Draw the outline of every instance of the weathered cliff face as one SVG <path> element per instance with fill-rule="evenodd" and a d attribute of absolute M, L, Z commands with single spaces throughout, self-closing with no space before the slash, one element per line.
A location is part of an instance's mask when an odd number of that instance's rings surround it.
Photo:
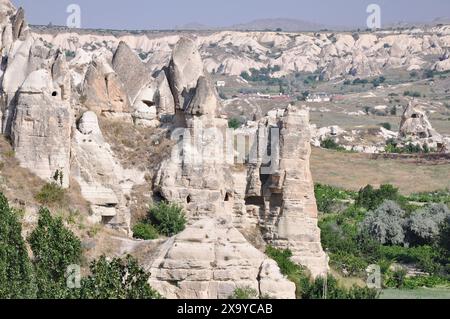
<path fill-rule="evenodd" d="M 225 299 L 230 297 L 236 288 L 252 288 L 257 292 L 258 296 L 272 298 L 295 298 L 295 285 L 283 276 L 275 262 L 267 257 L 247 242 L 240 232 L 230 225 L 230 222 L 222 218 L 205 218 L 190 226 L 184 231 L 166 242 L 160 247 L 156 257 L 149 268 L 151 273 L 150 284 L 168 298 L 195 298 L 210 299 L 220 298 Z"/>
<path fill-rule="evenodd" d="M 293 260 L 308 267 L 314 276 L 326 275 L 328 264 L 327 258 L 321 247 L 320 238 L 320 231 L 317 225 L 317 208 L 314 193 L 314 189 L 309 162 L 311 150 L 310 143 L 309 118 L 308 110 L 289 106 L 280 120 L 278 127 L 280 128 L 279 151 L 278 164 L 274 172 L 269 175 L 262 187 L 262 197 L 264 201 L 264 212 L 262 226 L 265 239 L 275 247 L 288 248 L 293 252 Z"/>
<path fill-rule="evenodd" d="M 92 212 L 90 219 L 93 223 L 98 223 L 102 222 L 130 234 L 130 216 L 127 197 L 130 193 L 133 185 L 144 183 L 144 173 L 139 171 L 123 169 L 114 156 L 109 145 L 105 141 L 98 124 L 98 120 L 96 114 L 91 111 L 87 111 L 80 119 L 77 127 L 74 132 L 71 144 L 72 155 L 71 162 L 71 174 L 77 181 L 80 186 L 82 195 L 91 205 Z"/>
<path fill-rule="evenodd" d="M 70 153 L 69 143 L 73 116 L 68 101 L 61 98 L 61 88 L 54 85 L 50 72 L 42 69 L 33 72 L 29 75 L 19 90 L 12 125 L 12 141 L 16 156 L 20 162 L 21 166 L 28 168 L 37 175 L 45 180 L 50 180 L 58 170 L 63 173 L 62 187 L 69 187 Z"/>
<path fill-rule="evenodd" d="M 184 107 L 177 111 L 176 128 L 171 137 L 179 141 L 170 159 L 163 162 L 155 179 L 154 188 L 163 199 L 183 205 L 190 221 L 187 230 L 164 245 L 153 265 L 151 284 L 159 288 L 169 297 L 224 297 L 237 286 L 246 283 L 264 294 L 260 289 L 256 267 L 263 265 L 260 256 L 252 264 L 252 276 L 238 277 L 245 273 L 247 260 L 236 251 L 236 258 L 244 260 L 240 269 L 227 274 L 238 273 L 237 277 L 220 277 L 218 273 L 223 273 L 222 267 L 216 266 L 221 261 L 211 257 L 216 248 L 223 246 L 223 228 L 232 233 L 238 233 L 238 229 L 246 233 L 257 233 L 262 227 L 262 234 L 268 243 L 280 248 L 290 248 L 294 254 L 294 260 L 308 267 L 314 276 L 326 274 L 328 268 L 326 256 L 320 245 L 320 232 L 317 226 L 317 211 L 309 166 L 310 144 L 308 110 L 291 107 L 268 118 L 264 118 L 251 129 L 246 132 L 235 133 L 227 129 L 227 122 L 216 116 L 220 104 L 207 76 L 199 75 L 195 87 L 190 89 L 189 98 L 184 100 Z M 247 154 L 249 149 L 234 146 L 234 139 L 240 135 L 247 137 L 255 154 Z M 268 168 L 265 155 L 268 148 L 272 148 L 271 162 L 274 167 Z M 194 239 L 192 235 L 201 233 L 201 227 L 205 228 L 205 238 Z M 193 262 L 183 263 L 186 258 L 192 258 Z M 183 40 L 180 45 L 191 48 Z M 243 160 L 239 164 L 235 162 L 235 157 Z M 171 83 L 172 89 L 178 89 L 175 84 Z M 176 61 L 171 60 L 171 65 L 176 66 Z M 194 261 L 204 264 L 201 268 Z M 187 86 L 183 86 L 183 92 L 187 92 Z M 177 46 L 173 52 L 180 53 Z M 256 162 L 248 161 L 253 156 Z M 210 226 L 201 226 L 207 221 Z M 203 295 L 198 295 L 199 290 L 203 291 Z M 175 90 L 174 95 L 181 93 Z M 243 246 L 251 246 L 248 242 Z M 171 277 L 171 284 L 167 284 Z"/>
<path fill-rule="evenodd" d="M 429 149 L 434 149 L 438 151 L 448 151 L 450 148 L 450 143 L 443 138 L 432 126 L 425 111 L 425 107 L 419 104 L 415 101 L 410 101 L 408 105 L 405 109 L 400 123 L 399 134 L 399 142 L 406 144 L 410 142 L 417 144 L 423 147 L 426 145 Z"/>
<path fill-rule="evenodd" d="M 229 130 L 227 119 L 220 117 L 220 100 L 203 63 L 195 41 L 183 37 L 174 47 L 172 57 L 167 66 L 150 70 L 125 43 L 121 43 L 113 56 L 107 52 L 88 53 L 80 49 L 70 64 L 58 49 L 53 50 L 27 32 L 22 12 L 7 5 L 0 12 L 0 25 L 3 31 L 1 87 L 4 134 L 10 135 L 15 153 L 21 164 L 43 179 L 50 181 L 56 172 L 63 173 L 62 187 L 70 187 L 71 178 L 79 184 L 82 196 L 90 203 L 90 222 L 108 225 L 130 235 L 130 194 L 133 186 L 144 183 L 144 174 L 154 175 L 153 190 L 148 189 L 148 197 L 155 195 L 182 205 L 188 218 L 186 229 L 163 244 L 155 255 L 147 256 L 145 266 L 151 273 L 150 283 L 168 298 L 228 298 L 237 287 L 253 287 L 261 297 L 295 298 L 295 285 L 282 276 L 277 265 L 262 252 L 266 244 L 292 249 L 296 261 L 308 267 L 315 276 L 326 274 L 327 262 L 320 245 L 316 208 L 309 165 L 309 121 L 307 111 L 293 106 L 273 112 L 243 132 Z M 178 144 L 173 148 L 171 157 L 163 161 L 156 172 L 124 169 L 104 137 L 98 122 L 100 117 L 111 117 L 118 121 L 128 121 L 129 125 L 165 127 Z M 248 138 L 248 146 L 235 142 L 241 134 Z M 272 150 L 269 157 L 273 167 L 267 168 L 267 148 Z"/>

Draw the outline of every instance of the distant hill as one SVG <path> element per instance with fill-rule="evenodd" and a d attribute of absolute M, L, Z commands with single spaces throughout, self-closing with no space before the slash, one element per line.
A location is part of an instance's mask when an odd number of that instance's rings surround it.
<path fill-rule="evenodd" d="M 280 29 L 284 31 L 290 32 L 301 31 L 317 31 L 327 29 L 327 26 L 324 25 L 306 21 L 294 19 L 280 18 L 273 19 L 259 19 L 246 23 L 233 25 L 228 29 L 237 30 L 275 30 Z"/>

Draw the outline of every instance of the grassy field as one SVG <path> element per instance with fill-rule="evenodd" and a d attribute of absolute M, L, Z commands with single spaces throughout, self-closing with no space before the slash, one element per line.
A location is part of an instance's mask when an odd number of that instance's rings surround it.
<path fill-rule="evenodd" d="M 368 154 L 348 153 L 344 153 L 317 148 L 313 148 L 311 159 L 311 169 L 314 182 L 326 184 L 353 190 L 358 190 L 368 184 L 377 185 L 389 183 L 394 185 L 400 189 L 401 193 L 406 194 L 421 192 L 427 192 L 441 189 L 450 188 L 450 163 L 437 165 L 427 164 L 417 164 L 403 160 L 381 159 L 373 160 Z"/>
<path fill-rule="evenodd" d="M 380 299 L 450 299 L 450 289 L 446 288 L 421 288 L 417 289 L 412 289 L 414 290 L 406 289 L 384 289 L 380 295 Z"/>

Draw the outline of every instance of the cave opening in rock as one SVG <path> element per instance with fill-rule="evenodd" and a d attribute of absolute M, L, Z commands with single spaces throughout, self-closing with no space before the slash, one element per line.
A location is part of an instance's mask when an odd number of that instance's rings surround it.
<path fill-rule="evenodd" d="M 57 96 L 57 92 L 55 91 L 53 91 L 52 94 L 53 97 L 56 97 Z"/>
<path fill-rule="evenodd" d="M 226 192 L 224 200 L 226 202 L 230 201 L 230 200 L 232 196 L 229 192 Z"/>
<path fill-rule="evenodd" d="M 188 204 L 191 203 L 192 199 L 191 201 L 191 197 L 189 194 L 186 199 L 186 201 Z"/>

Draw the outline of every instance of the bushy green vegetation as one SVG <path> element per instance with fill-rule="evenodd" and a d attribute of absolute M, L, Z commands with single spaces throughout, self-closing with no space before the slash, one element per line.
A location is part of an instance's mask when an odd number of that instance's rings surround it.
<path fill-rule="evenodd" d="M 380 123 L 379 125 L 384 128 L 388 130 L 391 130 L 392 128 L 391 124 L 387 122 L 382 122 L 384 123 Z"/>
<path fill-rule="evenodd" d="M 47 299 L 74 298 L 111 298 L 115 299 L 124 298 L 160 298 L 159 294 L 148 285 L 149 275 L 138 265 L 136 260 L 131 257 L 123 259 L 116 258 L 110 261 L 104 257 L 92 262 L 90 269 L 90 277 L 80 278 L 79 287 L 68 287 L 66 275 L 75 275 L 68 272 L 69 266 L 77 266 L 81 264 L 82 256 L 81 242 L 72 231 L 65 226 L 61 218 L 52 216 L 48 209 L 42 208 L 39 213 L 38 224 L 28 238 L 33 255 L 33 260 L 29 258 L 17 213 L 10 207 L 6 198 L 0 192 L 0 298 L 14 299 L 19 298 L 43 298 Z"/>
<path fill-rule="evenodd" d="M 28 238 L 34 257 L 33 263 L 37 281 L 38 292 L 37 297 L 47 299 L 61 299 L 69 297 L 73 291 L 67 288 L 65 274 L 67 267 L 73 264 L 80 264 L 81 256 L 81 242 L 72 232 L 65 227 L 60 217 L 52 217 L 48 209 L 42 208 L 39 213 L 39 218 L 37 226 Z"/>
<path fill-rule="evenodd" d="M 381 185 L 379 189 L 375 189 L 372 185 L 368 185 L 361 189 L 359 191 L 355 199 L 356 206 L 362 207 L 368 209 L 376 209 L 383 201 L 388 200 L 399 200 L 400 198 L 399 194 L 398 189 L 389 184 L 384 184 L 386 185 Z"/>
<path fill-rule="evenodd" d="M 186 218 L 184 214 L 183 209 L 180 205 L 173 203 L 169 203 L 162 201 L 150 207 L 146 218 L 136 224 L 133 228 L 134 237 L 145 240 L 156 239 L 159 234 L 166 236 L 172 236 L 184 230 L 186 222 Z"/>
<path fill-rule="evenodd" d="M 331 138 L 327 138 L 322 141 L 321 141 L 320 145 L 322 148 L 334 150 L 341 151 L 346 151 L 346 149 L 337 143 Z"/>
<path fill-rule="evenodd" d="M 123 259 L 117 258 L 110 260 L 103 256 L 93 262 L 90 266 L 91 275 L 83 279 L 80 291 L 81 299 L 158 299 L 162 297 L 148 284 L 149 274 L 144 271 L 133 257 L 128 256 Z"/>
<path fill-rule="evenodd" d="M 22 231 L 22 227 L 16 211 L 10 207 L 8 202 L 4 195 L 0 193 L 0 299 L 13 299 L 34 298 L 36 294 L 35 278 L 32 265 L 29 259 L 25 242 L 21 235 Z"/>
<path fill-rule="evenodd" d="M 228 122 L 228 127 L 233 129 L 237 129 L 241 127 L 242 123 L 238 120 L 240 119 L 235 118 L 231 118 Z"/>
<path fill-rule="evenodd" d="M 35 199 L 40 203 L 44 205 L 59 204 L 60 204 L 64 201 L 65 195 L 65 191 L 60 185 L 55 182 L 51 182 L 53 183 L 48 183 L 44 185 L 37 195 L 36 193 Z"/>
<path fill-rule="evenodd" d="M 280 67 L 278 66 L 274 66 L 272 67 L 263 68 L 259 69 L 251 68 L 249 73 L 245 71 L 241 73 L 241 77 L 247 81 L 256 82 L 265 82 L 269 85 L 272 85 L 279 84 L 280 79 L 274 78 L 272 76 L 273 73 L 280 71 Z"/>
<path fill-rule="evenodd" d="M 344 274 L 364 277 L 366 267 L 371 264 L 380 265 L 383 276 L 383 284 L 387 287 L 393 287 L 414 288 L 422 286 L 433 287 L 437 285 L 450 285 L 449 229 L 450 215 L 448 204 L 443 204 L 447 199 L 445 191 L 412 195 L 407 197 L 400 195 L 397 189 L 391 185 L 382 185 L 378 190 L 369 185 L 359 191 L 355 198 L 355 203 L 340 213 L 332 212 L 322 216 L 319 223 L 321 230 L 321 238 L 323 247 L 328 251 L 330 258 L 330 265 Z M 414 277 L 402 275 L 401 269 L 397 271 L 390 269 L 393 264 L 410 265 L 428 274 Z M 409 202 L 415 199 L 420 199 L 427 205 L 421 207 Z M 331 193 L 330 201 L 336 197 Z"/>
<path fill-rule="evenodd" d="M 152 225 L 148 223 L 142 222 L 138 222 L 132 229 L 133 233 L 133 237 L 138 239 L 149 240 L 157 239 L 159 235 L 157 229 Z"/>
<path fill-rule="evenodd" d="M 423 147 L 417 144 L 409 143 L 403 146 L 399 146 L 399 145 L 396 141 L 392 139 L 388 139 L 386 142 L 385 151 L 386 153 L 405 154 L 411 154 L 424 153 L 426 154 L 431 152 L 435 152 L 437 150 L 432 149 L 426 144 L 423 145 Z"/>
<path fill-rule="evenodd" d="M 419 98 L 421 97 L 421 93 L 416 91 L 405 91 L 403 95 L 406 96 L 415 98 Z"/>
<path fill-rule="evenodd" d="M 149 219 L 159 232 L 161 234 L 168 236 L 172 236 L 184 230 L 186 222 L 186 219 L 181 206 L 177 204 L 172 203 L 168 203 L 163 201 L 157 204 L 150 208 L 149 213 Z"/>
<path fill-rule="evenodd" d="M 315 196 L 317 205 L 319 211 L 325 213 L 331 213 L 335 209 L 337 204 L 345 200 L 349 200 L 354 197 L 355 193 L 331 186 L 318 183 L 314 185 Z"/>
<path fill-rule="evenodd" d="M 378 294 L 376 290 L 354 286 L 349 289 L 347 289 L 339 285 L 337 280 L 332 275 L 328 275 L 326 279 L 318 276 L 314 281 L 304 268 L 291 261 L 292 252 L 288 249 L 283 250 L 277 249 L 269 245 L 266 249 L 266 254 L 277 262 L 282 274 L 286 275 L 288 279 L 295 283 L 296 287 L 296 292 L 297 298 L 302 299 L 374 299 L 378 297 Z M 324 280 L 327 280 L 326 285 L 324 284 Z M 324 287 L 326 287 L 326 291 L 324 291 Z"/>
<path fill-rule="evenodd" d="M 258 294 L 256 290 L 252 288 L 248 287 L 243 287 L 241 288 L 236 288 L 233 293 L 230 297 L 230 299 L 254 299 L 258 297 Z"/>

